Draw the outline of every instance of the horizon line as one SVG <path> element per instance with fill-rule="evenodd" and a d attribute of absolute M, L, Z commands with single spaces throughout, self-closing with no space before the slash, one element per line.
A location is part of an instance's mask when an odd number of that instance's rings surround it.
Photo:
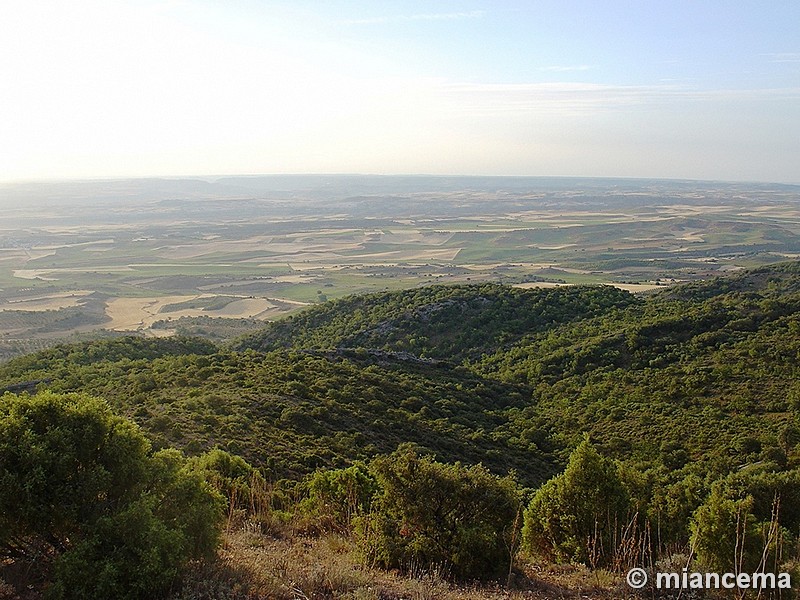
<path fill-rule="evenodd" d="M 519 174 L 453 174 L 431 173 L 399 173 L 321 172 L 297 172 L 265 173 L 158 175 L 127 175 L 31 177 L 0 180 L 0 186 L 45 183 L 113 182 L 130 181 L 203 181 L 214 183 L 222 179 L 249 178 L 316 177 L 405 178 L 429 178 L 444 179 L 448 178 L 469 179 L 555 179 L 649 181 L 731 184 L 747 184 L 800 186 L 800 181 L 744 180 L 686 177 L 609 175 L 541 175 Z"/>

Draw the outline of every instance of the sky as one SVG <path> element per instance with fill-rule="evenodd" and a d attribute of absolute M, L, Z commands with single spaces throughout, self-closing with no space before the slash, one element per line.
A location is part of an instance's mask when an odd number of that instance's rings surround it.
<path fill-rule="evenodd" d="M 285 0 L 0 0 L 0 181 L 40 179 L 300 173 L 333 173 L 638 177 L 800 183 L 800 2 L 720 0 L 499 0 L 429 1 Z"/>

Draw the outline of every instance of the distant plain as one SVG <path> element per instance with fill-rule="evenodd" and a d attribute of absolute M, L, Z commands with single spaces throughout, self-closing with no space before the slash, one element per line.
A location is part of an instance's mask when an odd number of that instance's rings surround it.
<path fill-rule="evenodd" d="M 687 181 L 478 177 L 278 176 L 179 180 L 164 179 L 4 184 L 0 188 L 0 359 L 77 337 L 137 332 L 143 335 L 169 335 L 176 332 L 228 338 L 315 303 L 349 294 L 443 283 L 499 282 L 515 285 L 613 284 L 635 293 L 800 256 L 800 186 Z"/>

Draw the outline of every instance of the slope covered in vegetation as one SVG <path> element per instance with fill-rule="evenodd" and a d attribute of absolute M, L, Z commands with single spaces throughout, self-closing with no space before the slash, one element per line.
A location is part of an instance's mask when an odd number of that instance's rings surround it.
<path fill-rule="evenodd" d="M 554 447 L 574 447 L 583 432 L 591 432 L 614 456 L 662 461 L 662 446 L 685 458 L 747 461 L 754 450 L 776 454 L 778 431 L 793 424 L 792 408 L 800 395 L 797 374 L 800 274 L 798 263 L 786 263 L 704 282 L 677 286 L 642 300 L 612 288 L 564 288 L 540 290 L 517 290 L 495 286 L 459 286 L 354 297 L 326 304 L 275 324 L 238 342 L 236 348 L 365 348 L 398 351 L 420 357 L 435 357 L 461 363 L 484 376 L 533 389 L 526 406 L 509 408 L 511 424 L 498 424 L 498 430 L 511 430 L 510 435 L 549 440 Z"/>
<path fill-rule="evenodd" d="M 523 382 L 534 387 L 528 426 L 547 426 L 558 432 L 589 432 L 615 456 L 663 459 L 662 448 L 678 449 L 686 459 L 716 459 L 739 464 L 782 453 L 779 432 L 795 426 L 800 390 L 797 361 L 800 343 L 800 270 L 796 263 L 752 271 L 730 278 L 677 287 L 617 313 L 611 313 L 530 336 L 510 349 L 484 358 L 475 370 L 508 382 Z"/>
<path fill-rule="evenodd" d="M 549 330 L 553 325 L 573 322 L 635 304 L 636 300 L 632 295 L 612 287 L 569 287 L 527 290 L 494 284 L 477 285 L 432 286 L 416 289 L 355 296 L 329 302 L 283 320 L 272 323 L 262 331 L 250 335 L 233 345 L 235 349 L 271 350 L 285 348 L 368 348 L 408 352 L 418 356 L 459 362 L 503 349 L 531 332 Z"/>
<path fill-rule="evenodd" d="M 218 446 L 242 455 L 255 464 L 268 468 L 273 478 L 302 475 L 322 466 L 341 466 L 353 460 L 390 452 L 403 442 L 412 442 L 448 461 L 482 462 L 500 473 L 515 469 L 532 485 L 555 472 L 550 450 L 492 433 L 506 421 L 509 407 L 524 408 L 529 392 L 522 386 L 484 378 L 462 368 L 454 369 L 372 353 L 228 352 L 209 353 L 207 344 L 176 340 L 143 342 L 132 338 L 51 350 L 11 362 L 0 369 L 0 381 L 9 383 L 22 380 L 44 381 L 51 390 L 62 392 L 79 390 L 107 399 L 117 410 L 135 419 L 158 446 L 178 446 L 192 453 Z M 173 354 L 167 348 L 182 347 L 193 353 Z"/>
<path fill-rule="evenodd" d="M 0 365 L 0 388 L 31 381 L 58 391 L 83 391 L 102 396 L 141 425 L 159 446 L 177 445 L 195 453 L 218 444 L 274 470 L 276 476 L 296 474 L 392 451 L 402 441 L 412 441 L 447 461 L 482 462 L 502 473 L 515 468 L 530 486 L 551 474 L 587 431 L 610 455 L 658 464 L 706 460 L 732 464 L 785 453 L 777 434 L 793 426 L 800 397 L 797 361 L 800 349 L 800 263 L 786 263 L 701 283 L 678 286 L 644 299 L 607 286 L 522 290 L 493 285 L 445 286 L 352 297 L 327 303 L 273 324 L 224 351 L 205 341 L 177 338 L 162 340 L 120 339 L 61 346 Z"/>
<path fill-rule="evenodd" d="M 46 388 L 57 393 L 81 392 L 106 399 L 116 410 L 138 422 L 157 448 L 174 446 L 194 455 L 218 446 L 247 459 L 272 483 L 288 477 L 305 518 L 354 536 L 372 562 L 401 568 L 444 560 L 459 577 L 486 576 L 485 569 L 460 553 L 459 546 L 479 537 L 493 553 L 507 544 L 511 561 L 520 539 L 526 552 L 552 560 L 573 560 L 617 570 L 670 555 L 677 547 L 709 569 L 759 569 L 759 560 L 797 567 L 800 512 L 800 263 L 785 263 L 706 282 L 677 286 L 642 299 L 609 287 L 519 290 L 497 286 L 445 286 L 348 298 L 318 306 L 225 348 L 193 339 L 144 340 L 129 338 L 58 347 L 0 365 L 0 389 Z M 464 511 L 477 487 L 506 499 L 502 515 L 486 514 L 485 524 L 464 529 Z M 287 511 L 287 497 L 269 500 Z M 452 493 L 437 494 L 435 487 L 451 486 Z M 417 490 L 403 497 L 400 488 Z M 431 522 L 430 501 L 437 503 Z"/>

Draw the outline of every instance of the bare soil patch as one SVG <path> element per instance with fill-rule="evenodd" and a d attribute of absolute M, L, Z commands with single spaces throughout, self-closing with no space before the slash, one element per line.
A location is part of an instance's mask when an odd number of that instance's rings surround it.
<path fill-rule="evenodd" d="M 10 300 L 4 305 L 0 305 L 0 310 L 13 310 L 36 311 L 58 310 L 62 308 L 66 308 L 79 305 L 81 300 L 87 295 L 93 292 L 84 290 L 77 290 L 73 292 L 64 292 L 41 296 L 26 298 L 19 298 Z"/>
<path fill-rule="evenodd" d="M 230 302 L 222 308 L 211 310 L 200 308 L 190 308 L 178 310 L 164 310 L 165 306 L 212 296 L 207 294 L 200 295 L 177 295 L 158 297 L 136 298 L 115 298 L 107 303 L 106 313 L 111 320 L 106 326 L 107 329 L 119 331 L 131 331 L 147 329 L 156 321 L 201 316 L 213 317 L 270 319 L 278 317 L 287 312 L 287 307 L 282 305 L 300 306 L 304 303 L 282 299 L 258 298 L 243 298 Z"/>

